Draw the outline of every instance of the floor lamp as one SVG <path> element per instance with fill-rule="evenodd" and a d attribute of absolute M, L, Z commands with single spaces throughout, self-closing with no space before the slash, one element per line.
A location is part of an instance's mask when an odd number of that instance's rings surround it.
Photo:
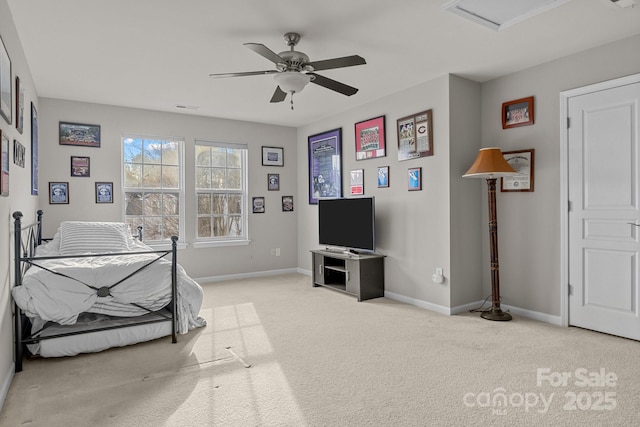
<path fill-rule="evenodd" d="M 508 176 L 516 174 L 515 170 L 506 162 L 499 148 L 482 148 L 470 169 L 466 173 L 463 177 L 468 178 L 485 178 L 488 185 L 489 230 L 490 245 L 492 307 L 482 312 L 481 317 L 485 319 L 499 321 L 507 321 L 513 319 L 510 314 L 502 311 L 500 305 L 499 273 L 498 252 L 497 218 L 496 211 L 496 181 L 497 177 Z"/>

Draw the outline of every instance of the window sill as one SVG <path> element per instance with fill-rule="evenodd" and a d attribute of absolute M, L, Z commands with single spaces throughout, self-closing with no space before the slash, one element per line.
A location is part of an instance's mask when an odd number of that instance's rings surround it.
<path fill-rule="evenodd" d="M 217 247 L 240 246 L 244 246 L 249 244 L 251 240 L 228 240 L 224 241 L 196 241 L 190 245 L 194 248 L 205 248 Z"/>
<path fill-rule="evenodd" d="M 170 242 L 160 242 L 156 243 L 152 242 L 144 242 L 146 245 L 150 247 L 154 250 L 171 250 L 172 246 Z M 177 242 L 177 249 L 179 250 L 187 248 L 188 244 L 184 242 Z"/>

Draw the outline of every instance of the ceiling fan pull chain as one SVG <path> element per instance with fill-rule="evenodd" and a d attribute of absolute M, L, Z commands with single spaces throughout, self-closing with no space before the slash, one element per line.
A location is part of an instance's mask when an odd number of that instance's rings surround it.
<path fill-rule="evenodd" d="M 293 96 L 295 92 L 291 92 L 290 102 L 291 106 L 291 110 L 294 110 Z"/>

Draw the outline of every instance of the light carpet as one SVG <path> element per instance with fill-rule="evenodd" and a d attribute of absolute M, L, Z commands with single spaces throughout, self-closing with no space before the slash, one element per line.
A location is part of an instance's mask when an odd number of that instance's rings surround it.
<path fill-rule="evenodd" d="M 168 338 L 103 352 L 67 358 L 27 360 L 23 371 L 15 376 L 0 416 L 2 426 L 417 426 L 524 425 L 567 426 L 638 426 L 640 417 L 640 342 L 575 328 L 565 328 L 517 317 L 508 323 L 483 320 L 475 313 L 448 317 L 383 297 L 358 303 L 354 297 L 324 288 L 313 288 L 308 276 L 294 274 L 206 284 L 202 313 L 209 325 L 181 336 L 175 345 Z"/>

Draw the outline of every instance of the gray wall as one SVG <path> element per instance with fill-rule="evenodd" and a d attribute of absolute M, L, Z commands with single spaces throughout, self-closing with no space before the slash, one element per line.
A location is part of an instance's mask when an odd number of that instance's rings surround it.
<path fill-rule="evenodd" d="M 121 140 L 123 133 L 157 136 L 182 137 L 185 141 L 185 187 L 186 243 L 191 244 L 195 238 L 195 191 L 194 139 L 244 143 L 249 144 L 249 197 L 264 196 L 266 207 L 265 214 L 249 214 L 249 245 L 208 248 L 194 248 L 190 245 L 179 253 L 180 263 L 193 278 L 201 278 L 295 268 L 297 258 L 296 227 L 297 212 L 282 212 L 281 195 L 294 195 L 297 187 L 297 177 L 295 129 L 286 127 L 118 107 L 45 98 L 40 98 L 40 121 L 41 157 L 40 176 L 44 190 L 40 196 L 40 205 L 44 212 L 44 236 L 52 236 L 61 221 L 98 219 L 106 221 L 122 221 Z M 99 148 L 58 145 L 58 129 L 60 121 L 96 124 L 101 126 L 102 142 Z M 48 181 L 69 181 L 69 205 L 48 205 Z M 262 166 L 261 146 L 284 147 L 284 167 Z M 90 178 L 70 177 L 70 159 L 72 155 L 90 156 Z M 114 181 L 114 204 L 95 204 L 95 181 Z M 267 191 L 267 173 L 280 173 L 280 191 Z M 277 257 L 271 255 L 270 248 L 281 248 L 281 255 Z"/>
<path fill-rule="evenodd" d="M 0 116 L 0 130 L 9 137 L 10 145 L 9 151 L 10 157 L 10 188 L 8 197 L 0 197 L 0 345 L 0 406 L 3 401 L 12 379 L 14 367 L 13 362 L 13 338 L 12 303 L 10 290 L 13 285 L 13 224 L 12 213 L 17 210 L 22 211 L 24 215 L 23 221 L 27 224 L 33 222 L 38 204 L 38 197 L 31 195 L 31 180 L 30 176 L 31 166 L 30 155 L 31 128 L 30 123 L 31 119 L 30 106 L 33 101 L 38 109 L 37 96 L 32 79 L 6 0 L 0 0 L 0 33 L 12 63 L 12 89 L 15 98 L 15 76 L 20 77 L 21 85 L 25 88 L 24 127 L 21 135 L 15 127 L 16 113 L 14 105 L 11 125 Z M 26 159 L 24 169 L 15 165 L 12 160 L 14 139 L 19 141 L 26 149 Z"/>

